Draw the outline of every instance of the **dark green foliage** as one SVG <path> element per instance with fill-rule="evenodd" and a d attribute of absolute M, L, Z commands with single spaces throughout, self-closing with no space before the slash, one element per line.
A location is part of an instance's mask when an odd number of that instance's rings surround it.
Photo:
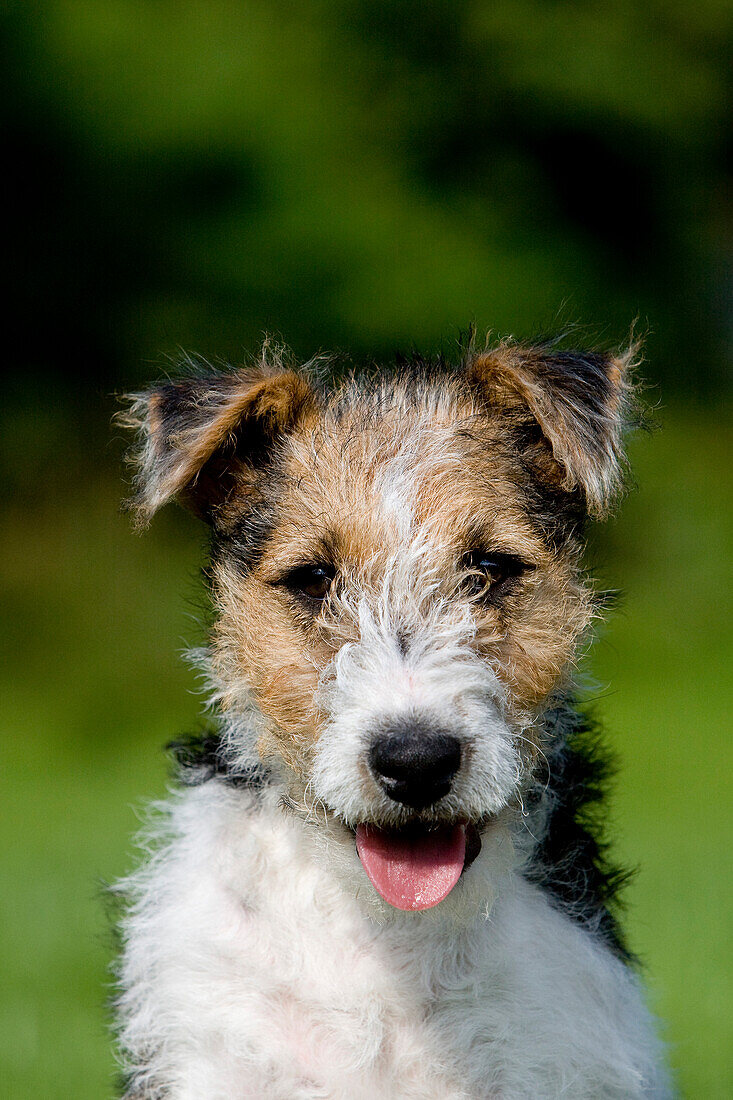
<path fill-rule="evenodd" d="M 416 4 L 371 0 L 228 3 L 50 3 L 8 4 L 3 15 L 7 176 L 14 190 L 8 227 L 10 328 L 3 344 L 15 363 L 105 388 L 154 375 L 149 361 L 181 346 L 238 360 L 268 330 L 280 333 L 301 357 L 325 349 L 347 349 L 359 358 L 417 345 L 435 352 L 468 321 L 525 338 L 579 317 L 602 329 L 605 344 L 622 341 L 637 313 L 650 324 L 650 376 L 703 391 L 720 384 L 724 349 L 723 223 L 725 194 L 729 9 L 716 3 L 563 4 L 538 0 Z"/>

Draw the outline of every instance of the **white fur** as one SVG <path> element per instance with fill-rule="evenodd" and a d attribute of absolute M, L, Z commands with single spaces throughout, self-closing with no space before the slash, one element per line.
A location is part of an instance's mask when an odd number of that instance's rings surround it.
<path fill-rule="evenodd" d="M 143 869 L 122 885 L 134 900 L 126 922 L 120 1006 L 125 1063 L 137 1075 L 135 1096 L 159 1100 L 390 1100 L 518 1100 L 663 1098 L 670 1094 L 659 1064 L 660 1048 L 633 974 L 583 928 L 553 908 L 541 891 L 524 881 L 500 826 L 448 899 L 458 904 L 418 913 L 387 912 L 381 922 L 371 919 L 362 902 L 374 892 L 358 862 L 352 836 L 337 826 L 308 825 L 281 810 L 277 787 L 258 795 L 214 780 L 176 796 L 166 809 L 166 843 Z M 476 907 L 473 893 L 483 894 L 491 880 L 499 896 L 487 908 Z"/>

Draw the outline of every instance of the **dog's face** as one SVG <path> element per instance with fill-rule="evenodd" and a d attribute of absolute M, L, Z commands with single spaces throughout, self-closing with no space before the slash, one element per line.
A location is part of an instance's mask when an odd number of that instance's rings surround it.
<path fill-rule="evenodd" d="M 611 357 L 561 356 L 507 347 L 471 359 L 456 373 L 410 370 L 361 382 L 352 379 L 320 395 L 300 374 L 270 367 L 162 386 L 140 401 L 146 434 L 140 505 L 147 513 L 177 493 L 213 526 L 212 582 L 218 612 L 213 655 L 225 709 L 237 716 L 257 707 L 257 751 L 284 778 L 292 804 L 317 811 L 353 830 L 365 869 L 383 898 L 400 908 L 429 908 L 446 895 L 461 872 L 482 827 L 518 798 L 538 750 L 537 718 L 566 673 L 593 611 L 592 597 L 579 572 L 579 538 L 586 513 L 604 511 L 617 482 L 625 360 Z"/>

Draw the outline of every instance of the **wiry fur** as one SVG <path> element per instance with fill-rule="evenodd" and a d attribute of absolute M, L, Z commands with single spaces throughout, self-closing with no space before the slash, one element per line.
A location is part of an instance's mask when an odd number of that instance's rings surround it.
<path fill-rule="evenodd" d="M 131 1100 L 204 1100 L 356 1098 L 660 1098 L 669 1095 L 656 1038 L 615 922 L 614 897 L 620 878 L 610 868 L 588 809 L 601 793 L 603 766 L 567 701 L 573 662 L 596 605 L 579 565 L 584 515 L 607 510 L 619 484 L 628 356 L 583 356 L 505 345 L 467 360 L 457 372 L 430 368 L 346 379 L 329 391 L 274 359 L 249 370 L 167 385 L 136 402 L 144 442 L 137 503 L 144 517 L 175 494 L 212 524 L 212 591 L 218 614 L 207 664 L 219 718 L 212 736 L 177 748 L 189 781 L 161 810 L 147 864 L 118 888 L 128 899 L 119 997 L 120 1039 Z M 450 894 L 433 909 L 401 913 L 372 888 L 356 852 L 353 830 L 364 823 L 391 829 L 467 821 L 482 843 Z M 447 795 L 418 811 L 387 796 L 366 764 L 374 731 L 391 726 L 445 730 L 461 747 L 461 766 Z M 490 591 L 475 582 L 471 553 L 476 547 L 516 556 L 522 570 Z M 336 577 L 322 605 L 300 594 L 290 578 L 307 564 L 327 563 Z"/>

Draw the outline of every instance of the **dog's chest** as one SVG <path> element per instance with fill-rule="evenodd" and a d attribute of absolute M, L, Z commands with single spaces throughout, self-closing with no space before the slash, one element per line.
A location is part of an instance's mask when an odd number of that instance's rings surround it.
<path fill-rule="evenodd" d="M 159 958 L 138 951 L 128 955 L 128 967 L 157 969 L 154 1012 L 175 1017 L 188 1049 L 175 1055 L 183 1097 L 231 1100 L 252 1096 L 308 1100 L 324 1097 L 465 1100 L 479 1094 L 465 1088 L 466 1071 L 457 1072 L 455 1041 L 464 1034 L 470 1048 L 480 1017 L 472 976 L 472 959 L 443 959 L 429 936 L 407 936 L 371 920 L 328 870 L 328 860 L 313 859 L 300 825 L 261 808 L 245 819 L 200 793 L 195 839 L 188 830 L 183 844 L 173 844 L 156 876 L 157 905 L 141 919 Z M 450 1017 L 451 1049 L 445 1044 L 446 1011 Z M 438 990 L 447 973 L 453 988 Z"/>

